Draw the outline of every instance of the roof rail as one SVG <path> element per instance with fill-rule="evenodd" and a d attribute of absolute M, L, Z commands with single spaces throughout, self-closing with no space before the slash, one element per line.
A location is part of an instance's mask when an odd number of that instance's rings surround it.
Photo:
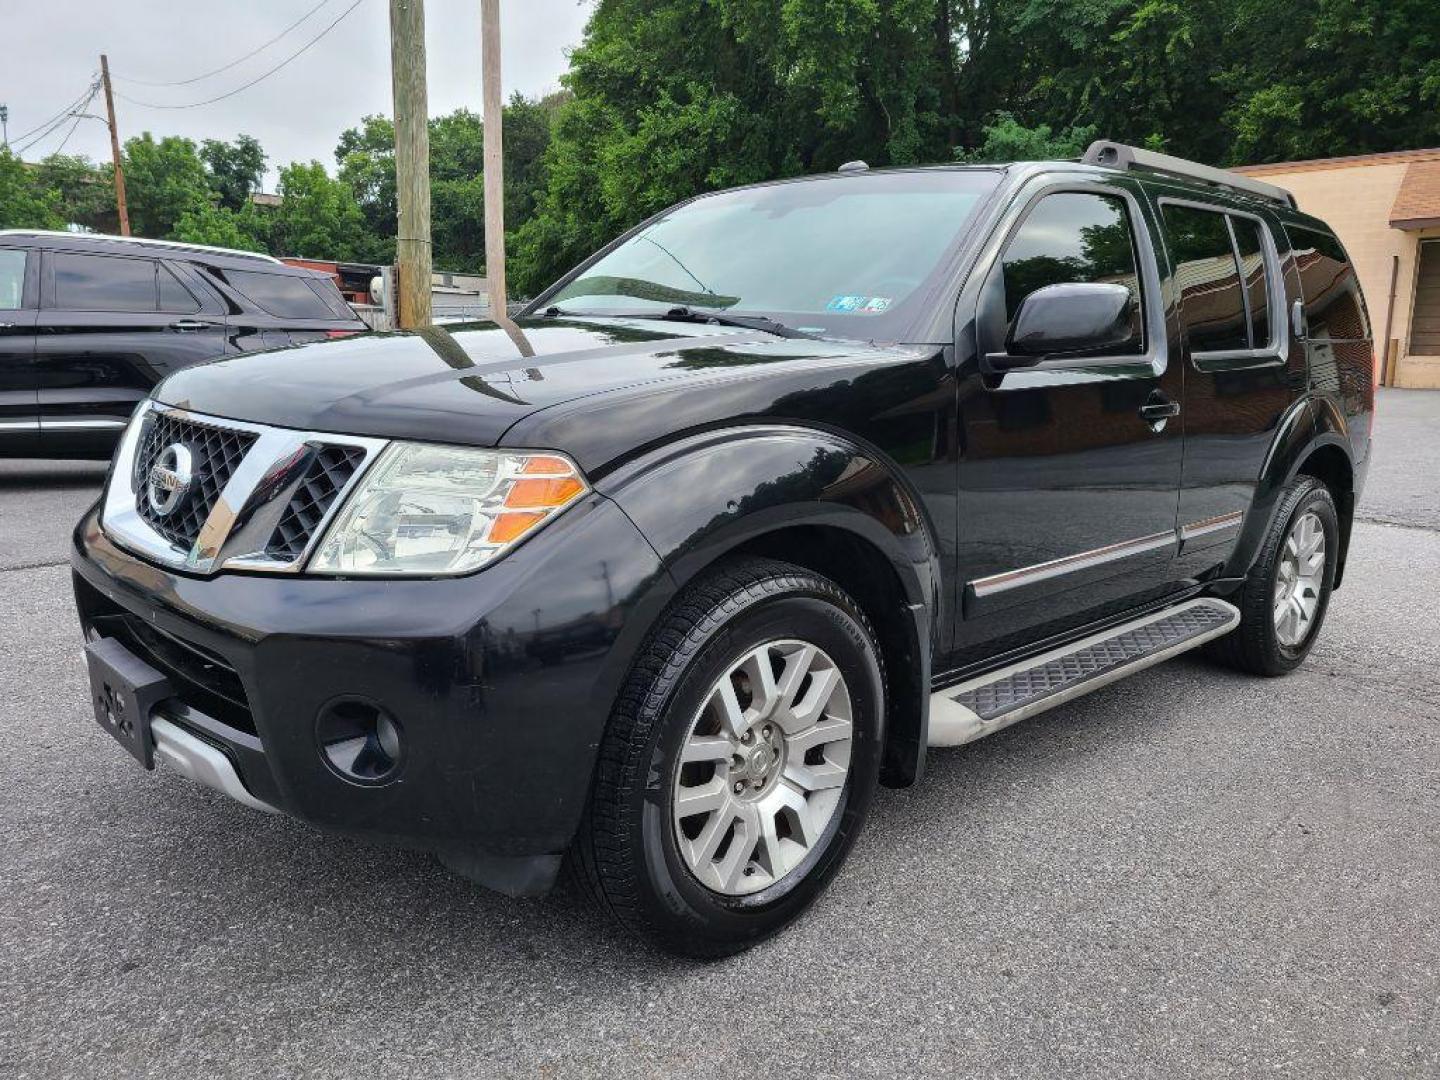
<path fill-rule="evenodd" d="M 279 259 L 267 254 L 202 244 L 95 233 L 16 228 L 12 229 L 0 229 L 0 235 L 48 236 L 72 240 L 77 239 L 91 239 L 165 248 L 175 250 L 211 253 L 238 258 L 247 258 L 279 264 Z"/>
<path fill-rule="evenodd" d="M 1083 163 L 1124 170 L 1139 169 L 1207 183 L 1283 204 L 1293 209 L 1297 207 L 1294 196 L 1284 188 L 1234 173 L 1176 157 L 1142 149 L 1107 140 L 1097 140 L 1090 145 L 1081 159 Z"/>

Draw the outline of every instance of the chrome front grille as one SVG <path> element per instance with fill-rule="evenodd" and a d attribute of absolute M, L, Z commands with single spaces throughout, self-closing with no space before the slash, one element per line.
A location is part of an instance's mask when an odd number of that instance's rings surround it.
<path fill-rule="evenodd" d="M 194 544 L 207 518 L 236 468 L 257 438 L 253 433 L 221 427 L 165 413 L 157 413 L 146 427 L 136 459 L 135 473 L 136 489 L 141 493 L 135 509 L 149 526 L 173 544 L 186 548 Z M 164 450 L 171 445 L 184 445 L 190 449 L 194 461 L 193 490 L 170 514 L 159 514 L 144 493 L 147 479 Z"/>
<path fill-rule="evenodd" d="M 293 561 L 303 554 L 333 506 L 340 491 L 344 489 L 365 459 L 365 451 L 360 447 L 344 445 L 326 445 L 318 449 L 280 519 L 265 550 L 271 557 L 284 561 Z"/>
<path fill-rule="evenodd" d="M 348 491 L 386 445 L 386 440 L 273 427 L 197 414 L 151 402 L 145 404 L 124 433 L 102 508 L 102 526 L 116 543 L 154 562 L 201 575 L 223 570 L 298 572 Z M 164 481 L 181 490 L 177 499 L 165 500 Z M 179 457 L 185 459 L 185 469 L 170 468 Z"/>

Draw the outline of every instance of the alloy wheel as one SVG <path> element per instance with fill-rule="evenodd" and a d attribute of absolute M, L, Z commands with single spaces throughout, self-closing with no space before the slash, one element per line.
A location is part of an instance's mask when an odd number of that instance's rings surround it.
<path fill-rule="evenodd" d="M 1273 616 L 1276 635 L 1280 644 L 1288 648 L 1296 648 L 1303 644 L 1313 629 L 1322 594 L 1326 565 L 1326 543 L 1323 523 L 1315 511 L 1308 511 L 1296 518 L 1285 541 L 1277 574 L 1273 602 Z"/>
<path fill-rule="evenodd" d="M 840 669 L 822 649 L 801 640 L 781 640 L 758 646 L 735 660 L 710 688 L 683 744 L 672 793 L 672 818 L 677 846 L 691 873 L 706 887 L 728 896 L 747 895 L 771 886 L 794 871 L 819 842 L 839 806 L 850 767 L 853 730 L 850 693 Z"/>

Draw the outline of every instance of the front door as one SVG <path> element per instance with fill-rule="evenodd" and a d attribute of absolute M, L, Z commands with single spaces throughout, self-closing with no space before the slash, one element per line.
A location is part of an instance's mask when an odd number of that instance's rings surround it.
<path fill-rule="evenodd" d="M 26 250 L 15 248 L 0 248 L 0 456 L 28 456 L 37 452 L 37 398 L 34 367 L 34 287 L 27 273 L 27 267 L 36 256 Z"/>
<path fill-rule="evenodd" d="M 962 366 L 959 392 L 960 456 L 958 478 L 960 616 L 951 668 L 964 666 L 1079 626 L 1165 591 L 1173 559 L 1183 437 L 1178 408 L 1183 398 L 1183 369 L 1172 358 L 1155 257 L 1153 212 L 1141 193 L 1127 185 L 1032 183 L 1018 215 L 1005 228 L 1005 238 L 981 288 L 976 317 L 977 355 Z M 1010 325 L 1023 298 L 1041 287 L 1068 281 L 1124 284 L 1132 291 L 1132 336 L 1126 344 L 1097 355 L 1057 355 L 1017 369 L 999 371 L 985 356 L 1003 352 Z"/>

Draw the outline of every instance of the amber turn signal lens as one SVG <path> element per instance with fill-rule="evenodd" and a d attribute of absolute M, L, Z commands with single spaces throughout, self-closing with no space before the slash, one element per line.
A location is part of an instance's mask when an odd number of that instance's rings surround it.
<path fill-rule="evenodd" d="M 509 508 L 548 508 L 562 506 L 581 493 L 584 487 L 579 480 L 573 477 L 558 478 L 526 478 L 515 481 L 504 500 L 504 505 Z"/>
<path fill-rule="evenodd" d="M 492 544 L 502 544 L 509 543 L 519 538 L 547 517 L 545 512 L 512 511 L 503 513 L 494 518 L 488 533 L 488 542 Z"/>
<path fill-rule="evenodd" d="M 526 475 L 572 476 L 574 472 L 573 467 L 564 459 L 549 455 L 533 455 L 527 459 L 520 473 Z"/>

